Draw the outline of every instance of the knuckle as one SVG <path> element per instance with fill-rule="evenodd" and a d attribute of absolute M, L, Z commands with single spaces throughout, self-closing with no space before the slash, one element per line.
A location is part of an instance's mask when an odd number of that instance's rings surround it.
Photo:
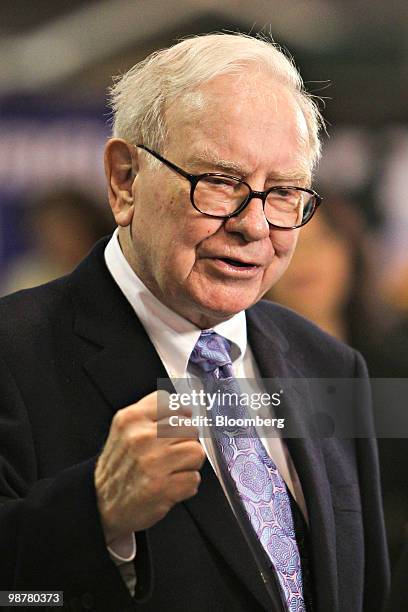
<path fill-rule="evenodd" d="M 195 473 L 193 477 L 191 478 L 188 486 L 186 490 L 186 495 L 187 497 L 191 497 L 197 494 L 199 487 L 200 481 L 200 477 L 195 474 L 199 473 Z"/>
<path fill-rule="evenodd" d="M 133 433 L 128 433 L 124 436 L 123 443 L 126 450 L 126 451 L 131 452 L 133 448 L 137 445 L 137 434 L 132 432 Z"/>
<path fill-rule="evenodd" d="M 167 406 L 167 402 L 164 401 L 162 395 L 156 391 L 142 398 L 137 404 L 137 405 L 141 412 L 141 415 L 150 419 L 149 415 L 153 412 L 156 413 L 159 409 L 163 410 L 164 406 Z"/>
<path fill-rule="evenodd" d="M 186 495 L 190 496 L 195 494 L 201 481 L 201 477 L 198 471 L 190 471 L 186 476 L 183 484 L 183 488 Z"/>
<path fill-rule="evenodd" d="M 201 475 L 199 471 L 195 471 L 193 474 L 194 478 L 194 482 L 197 488 L 197 489 L 201 482 Z"/>
<path fill-rule="evenodd" d="M 113 420 L 114 427 L 120 432 L 123 432 L 126 427 L 128 421 L 125 409 L 121 409 L 114 415 Z"/>
<path fill-rule="evenodd" d="M 134 450 L 134 451 L 138 452 L 141 447 L 150 447 L 153 443 L 155 438 L 154 433 L 151 428 L 139 426 L 134 426 L 131 430 L 127 432 L 125 438 L 125 442 L 126 448 L 130 451 Z"/>
<path fill-rule="evenodd" d="M 194 457 L 201 463 L 203 463 L 206 457 L 206 453 L 202 445 L 197 441 L 194 445 Z"/>
<path fill-rule="evenodd" d="M 139 400 L 141 401 L 123 408 L 119 409 L 114 416 L 112 421 L 115 425 L 116 429 L 120 432 L 122 432 L 126 430 L 130 424 L 141 420 L 142 414 L 141 408 L 140 404 L 142 404 L 144 400 Z"/>
<path fill-rule="evenodd" d="M 166 502 L 162 502 L 159 507 L 159 514 L 161 515 L 161 519 L 162 518 L 167 515 L 169 511 L 170 511 L 174 504 L 173 502 L 167 501 Z"/>

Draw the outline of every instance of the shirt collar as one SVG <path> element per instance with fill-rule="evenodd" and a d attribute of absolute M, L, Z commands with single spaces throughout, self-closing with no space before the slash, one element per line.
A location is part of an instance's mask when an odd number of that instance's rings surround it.
<path fill-rule="evenodd" d="M 175 378 L 185 378 L 190 355 L 201 333 L 201 329 L 160 302 L 143 283 L 130 266 L 121 249 L 118 237 L 118 229 L 116 229 L 105 250 L 105 262 L 113 278 L 132 307 L 145 329 L 149 337 L 156 349 L 170 377 Z M 243 358 L 247 349 L 247 333 L 245 312 L 241 311 L 226 321 L 216 325 L 212 329 L 232 342 L 232 360 L 234 365 L 238 364 Z"/>

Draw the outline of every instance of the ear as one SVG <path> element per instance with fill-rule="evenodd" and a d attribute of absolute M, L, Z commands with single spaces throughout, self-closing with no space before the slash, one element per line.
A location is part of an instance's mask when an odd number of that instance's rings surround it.
<path fill-rule="evenodd" d="M 121 139 L 115 138 L 109 140 L 106 145 L 104 158 L 105 170 L 108 186 L 109 202 L 117 224 L 123 227 L 129 226 L 133 218 L 134 208 L 132 186 L 137 169 L 137 151 L 133 146 Z"/>

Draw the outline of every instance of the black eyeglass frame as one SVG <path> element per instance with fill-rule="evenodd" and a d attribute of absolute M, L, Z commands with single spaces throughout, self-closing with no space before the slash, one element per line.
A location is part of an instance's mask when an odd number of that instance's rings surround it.
<path fill-rule="evenodd" d="M 189 173 L 143 144 L 139 144 L 135 146 L 146 151 L 161 162 L 174 171 L 185 178 L 190 182 L 190 201 L 192 205 L 199 213 L 208 217 L 220 219 L 228 219 L 239 215 L 248 205 L 253 198 L 257 198 L 261 199 L 264 211 L 267 197 L 272 191 L 287 189 L 294 189 L 300 191 L 306 192 L 314 197 L 313 205 L 313 209 L 306 221 L 296 225 L 288 227 L 277 226 L 266 219 L 270 227 L 284 231 L 287 231 L 299 228 L 307 224 L 311 219 L 322 202 L 323 198 L 318 193 L 311 189 L 292 186 L 274 186 L 264 191 L 257 191 L 252 189 L 250 185 L 238 177 L 216 172 L 210 172 L 198 174 L 198 175 Z M 197 207 L 194 201 L 194 194 L 197 184 L 200 180 L 210 176 L 228 178 L 243 184 L 249 189 L 249 193 L 247 197 L 237 210 L 227 215 L 215 215 L 203 212 Z"/>

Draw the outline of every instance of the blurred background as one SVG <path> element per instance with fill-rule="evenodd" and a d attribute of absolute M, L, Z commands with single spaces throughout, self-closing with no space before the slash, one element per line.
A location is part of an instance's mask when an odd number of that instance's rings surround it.
<path fill-rule="evenodd" d="M 110 127 L 105 93 L 113 78 L 156 49 L 167 46 L 182 36 L 223 29 L 246 32 L 268 32 L 293 55 L 310 92 L 324 98 L 328 132 L 324 139 L 323 159 L 314 184 L 325 200 L 312 222 L 302 230 L 299 247 L 289 272 L 267 297 L 287 305 L 362 351 L 374 377 L 408 377 L 408 3 L 404 0 L 250 0 L 86 0 L 12 0 L 0 4 L 0 294 L 5 294 L 23 287 L 32 286 L 70 271 L 98 238 L 110 232 L 113 226 L 104 187 L 102 152 Z M 405 475 L 407 452 L 406 440 L 379 441 L 388 533 L 393 564 L 398 560 L 408 518 L 408 493 Z"/>

